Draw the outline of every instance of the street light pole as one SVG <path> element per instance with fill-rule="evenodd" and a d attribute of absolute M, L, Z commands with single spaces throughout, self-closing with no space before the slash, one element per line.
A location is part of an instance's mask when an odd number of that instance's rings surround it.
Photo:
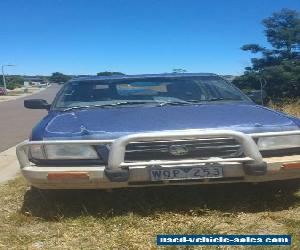
<path fill-rule="evenodd" d="M 6 92 L 6 84 L 4 72 L 4 65 L 2 65 L 2 73 L 4 88 Z"/>
<path fill-rule="evenodd" d="M 261 105 L 264 105 L 264 100 L 263 100 L 264 98 L 263 93 L 263 89 L 267 84 L 267 82 L 265 78 L 260 78 L 259 81 L 260 81 L 260 85 L 261 89 L 260 88 L 261 94 L 260 92 L 261 96 Z"/>
<path fill-rule="evenodd" d="M 5 66 L 15 66 L 17 65 L 7 64 L 5 65 L 3 65 L 1 66 L 2 70 L 3 83 L 5 91 L 7 90 L 6 86 L 6 82 L 5 78 L 4 69 Z"/>

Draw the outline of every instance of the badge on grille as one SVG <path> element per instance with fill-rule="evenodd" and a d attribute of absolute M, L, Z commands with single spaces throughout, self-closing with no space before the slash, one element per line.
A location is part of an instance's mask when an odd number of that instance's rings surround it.
<path fill-rule="evenodd" d="M 189 151 L 187 147 L 186 146 L 178 145 L 171 145 L 169 148 L 169 153 L 175 156 L 179 156 L 188 154 Z"/>

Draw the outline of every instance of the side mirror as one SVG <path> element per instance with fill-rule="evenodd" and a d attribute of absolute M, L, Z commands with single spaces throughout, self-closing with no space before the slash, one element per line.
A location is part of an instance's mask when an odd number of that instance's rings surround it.
<path fill-rule="evenodd" d="M 30 99 L 28 100 L 24 100 L 24 107 L 30 109 L 44 109 L 49 110 L 51 105 L 45 100 L 41 99 Z"/>
<path fill-rule="evenodd" d="M 249 98 L 251 98 L 255 103 L 263 105 L 265 98 L 266 100 L 267 95 L 265 91 L 263 90 L 253 90 L 247 94 Z"/>

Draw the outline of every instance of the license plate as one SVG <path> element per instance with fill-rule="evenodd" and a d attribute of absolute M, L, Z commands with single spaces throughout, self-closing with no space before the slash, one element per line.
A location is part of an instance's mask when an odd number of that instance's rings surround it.
<path fill-rule="evenodd" d="M 151 180 L 154 181 L 170 180 L 191 179 L 197 179 L 218 178 L 222 178 L 223 176 L 223 168 L 219 166 L 198 166 L 200 167 L 186 168 L 163 168 L 151 169 Z"/>

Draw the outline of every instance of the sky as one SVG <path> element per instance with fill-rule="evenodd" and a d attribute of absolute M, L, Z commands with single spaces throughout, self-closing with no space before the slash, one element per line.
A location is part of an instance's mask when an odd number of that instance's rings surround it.
<path fill-rule="evenodd" d="M 127 74 L 158 73 L 171 72 L 176 68 L 182 68 L 190 72 L 209 72 L 221 74 L 241 74 L 246 66 L 250 65 L 251 54 L 239 49 L 245 43 L 258 43 L 267 47 L 267 42 L 264 36 L 261 20 L 269 16 L 275 11 L 285 8 L 294 9 L 300 11 L 300 0 L 178 0 L 4 0 L 0 0 L 0 7 L 1 11 L 0 18 L 1 29 L 0 34 L 0 64 L 14 64 L 18 66 L 6 68 L 8 74 L 47 75 L 57 71 L 67 74 L 95 74 L 102 71 L 120 71 Z"/>

